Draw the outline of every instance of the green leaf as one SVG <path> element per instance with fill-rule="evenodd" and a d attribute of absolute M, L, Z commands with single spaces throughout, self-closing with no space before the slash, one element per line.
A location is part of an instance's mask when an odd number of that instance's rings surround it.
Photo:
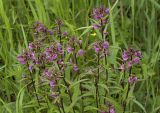
<path fill-rule="evenodd" d="M 144 107 L 141 103 L 134 99 L 132 101 L 140 107 L 144 112 L 145 113 L 147 113 Z"/>

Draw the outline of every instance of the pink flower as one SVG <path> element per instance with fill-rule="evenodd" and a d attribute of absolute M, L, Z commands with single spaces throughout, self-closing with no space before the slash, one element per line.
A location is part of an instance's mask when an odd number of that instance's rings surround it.
<path fill-rule="evenodd" d="M 106 14 L 109 14 L 110 12 L 109 8 L 108 10 L 107 8 L 105 11 Z"/>
<path fill-rule="evenodd" d="M 116 113 L 114 107 L 110 107 L 109 109 L 109 113 Z"/>
<path fill-rule="evenodd" d="M 109 48 L 109 44 L 106 40 L 105 43 L 104 41 L 102 45 L 104 50 L 105 48 L 107 50 Z"/>
<path fill-rule="evenodd" d="M 36 62 L 34 63 L 38 65 L 39 63 L 40 65 L 40 60 L 38 59 L 33 60 Z"/>
<path fill-rule="evenodd" d="M 36 59 L 35 54 L 35 52 L 29 51 L 27 53 L 27 58 L 30 60 L 35 60 Z"/>
<path fill-rule="evenodd" d="M 126 61 L 129 59 L 129 55 L 127 51 L 124 51 L 122 55 L 123 60 Z"/>
<path fill-rule="evenodd" d="M 72 47 L 68 46 L 66 50 L 67 50 L 68 53 L 72 53 L 74 49 Z"/>
<path fill-rule="evenodd" d="M 141 51 L 135 51 L 134 54 L 135 56 L 141 58 L 142 56 Z"/>
<path fill-rule="evenodd" d="M 46 48 L 44 54 L 46 55 L 50 55 L 52 52 L 51 48 Z"/>
<path fill-rule="evenodd" d="M 45 69 L 43 73 L 46 77 L 51 78 L 52 76 L 52 71 L 48 69 Z"/>
<path fill-rule="evenodd" d="M 59 43 L 57 43 L 57 49 L 56 47 L 58 54 L 63 54 L 64 52 L 62 49 L 62 45 Z"/>
<path fill-rule="evenodd" d="M 56 83 L 52 81 L 49 82 L 51 87 L 53 88 L 51 89 L 54 89 L 56 85 Z"/>
<path fill-rule="evenodd" d="M 62 33 L 62 36 L 65 37 L 69 34 L 67 33 L 66 31 Z"/>
<path fill-rule="evenodd" d="M 54 34 L 53 30 L 47 30 L 48 34 L 53 35 Z"/>
<path fill-rule="evenodd" d="M 84 52 L 81 48 L 79 51 L 78 49 L 77 56 L 83 56 L 84 54 Z"/>
<path fill-rule="evenodd" d="M 100 52 L 100 47 L 96 44 L 95 43 L 94 48 L 95 52 L 98 53 Z"/>
<path fill-rule="evenodd" d="M 138 79 L 136 76 L 130 76 L 128 79 L 129 84 L 131 84 L 135 83 Z"/>
<path fill-rule="evenodd" d="M 122 64 L 119 69 L 124 70 L 125 70 L 125 66 L 126 65 Z"/>
<path fill-rule="evenodd" d="M 52 54 L 51 57 L 53 60 L 57 59 L 58 55 L 56 54 Z"/>
<path fill-rule="evenodd" d="M 33 65 L 31 63 L 28 68 L 31 73 L 33 69 Z"/>
<path fill-rule="evenodd" d="M 78 71 L 79 69 L 77 65 L 75 64 L 73 64 L 73 69 L 74 71 Z"/>
<path fill-rule="evenodd" d="M 19 55 L 17 58 L 18 61 L 22 64 L 26 64 L 26 59 L 24 55 Z"/>
<path fill-rule="evenodd" d="M 33 43 L 29 43 L 29 46 L 28 46 L 30 50 L 32 50 L 36 47 L 35 46 Z"/>
<path fill-rule="evenodd" d="M 136 64 L 140 63 L 140 58 L 139 57 L 135 57 L 133 60 L 134 63 Z"/>
<path fill-rule="evenodd" d="M 128 63 L 128 68 L 132 67 L 133 63 L 134 62 L 130 61 Z"/>
<path fill-rule="evenodd" d="M 93 28 L 95 29 L 99 29 L 101 26 L 97 24 L 93 24 Z"/>
<path fill-rule="evenodd" d="M 93 10 L 92 14 L 94 19 L 99 20 L 103 19 L 105 16 L 109 14 L 109 9 L 103 7 L 99 7 L 94 9 Z"/>

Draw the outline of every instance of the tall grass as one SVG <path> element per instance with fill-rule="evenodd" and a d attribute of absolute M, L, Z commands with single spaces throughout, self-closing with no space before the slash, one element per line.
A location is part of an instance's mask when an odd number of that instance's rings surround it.
<path fill-rule="evenodd" d="M 112 56 L 109 60 L 116 68 L 118 60 L 117 57 L 118 55 L 119 47 L 123 47 L 126 48 L 131 45 L 135 46 L 137 49 L 141 49 L 143 52 L 143 64 L 141 67 L 140 75 L 141 79 L 141 84 L 137 84 L 135 91 L 135 97 L 129 105 L 130 112 L 152 113 L 156 113 L 160 112 L 160 53 L 160 0 L 138 0 L 140 1 L 132 0 L 81 0 L 0 0 L 0 112 L 5 113 L 21 113 L 30 111 L 40 112 L 47 108 L 46 103 L 37 109 L 36 108 L 36 99 L 31 97 L 34 95 L 27 96 L 26 87 L 23 82 L 25 78 L 23 80 L 22 77 L 25 69 L 17 62 L 16 57 L 23 49 L 28 46 L 28 42 L 33 41 L 33 36 L 32 29 L 34 21 L 41 21 L 47 26 L 51 28 L 55 19 L 58 18 L 62 19 L 65 23 L 70 31 L 72 33 L 85 39 L 91 31 L 90 26 L 91 19 L 90 18 L 90 12 L 92 8 L 103 5 L 112 8 L 109 19 L 110 24 L 106 27 L 109 31 L 109 39 L 113 46 L 112 48 L 118 48 L 111 52 Z M 67 108 L 68 112 L 76 103 L 76 99 L 77 101 L 79 97 L 75 94 L 79 92 L 75 92 L 73 96 L 74 102 Z M 115 100 L 111 98 L 106 99 L 114 103 L 115 107 L 121 109 L 121 106 Z M 51 113 L 54 111 L 55 107 L 48 102 L 51 107 L 47 112 Z M 70 86 L 76 91 L 76 83 Z M 38 86 L 36 86 L 36 90 L 40 90 Z M 92 108 L 87 107 L 86 111 Z M 132 99 L 132 94 L 130 96 Z"/>

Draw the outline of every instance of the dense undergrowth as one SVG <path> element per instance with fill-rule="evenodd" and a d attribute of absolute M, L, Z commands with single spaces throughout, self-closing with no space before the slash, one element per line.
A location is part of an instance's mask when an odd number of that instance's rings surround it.
<path fill-rule="evenodd" d="M 160 4 L 158 0 L 141 0 L 138 2 L 134 0 L 115 0 L 111 1 L 101 0 L 0 0 L 0 28 L 0 113 L 68 113 L 99 113 L 156 113 L 160 112 L 160 93 L 159 89 L 160 85 L 159 71 L 160 65 L 160 18 Z"/>

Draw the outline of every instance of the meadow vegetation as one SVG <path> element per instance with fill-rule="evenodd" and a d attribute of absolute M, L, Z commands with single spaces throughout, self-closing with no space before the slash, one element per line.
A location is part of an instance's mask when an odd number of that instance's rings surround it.
<path fill-rule="evenodd" d="M 71 0 L 0 0 L 0 113 L 160 113 L 160 27 L 160 0 Z"/>

